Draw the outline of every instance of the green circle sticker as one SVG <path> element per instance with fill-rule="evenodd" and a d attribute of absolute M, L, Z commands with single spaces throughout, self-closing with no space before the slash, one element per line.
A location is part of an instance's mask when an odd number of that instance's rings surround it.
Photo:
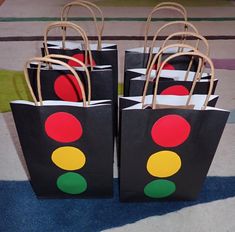
<path fill-rule="evenodd" d="M 144 189 L 144 194 L 149 197 L 154 198 L 162 198 L 167 197 L 174 193 L 176 189 L 174 182 L 168 180 L 158 179 L 160 180 L 155 180 L 147 184 Z"/>
<path fill-rule="evenodd" d="M 57 182 L 57 187 L 63 192 L 70 194 L 80 194 L 84 192 L 87 188 L 87 183 L 84 177 L 81 175 L 77 173 L 72 172 L 68 172 L 58 177 Z"/>

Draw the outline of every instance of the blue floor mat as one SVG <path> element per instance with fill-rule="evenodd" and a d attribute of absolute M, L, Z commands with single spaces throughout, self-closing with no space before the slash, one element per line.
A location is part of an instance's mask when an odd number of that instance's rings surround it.
<path fill-rule="evenodd" d="M 176 201 L 166 202 L 168 201 L 149 203 L 120 203 L 118 197 L 118 184 L 116 179 L 114 186 L 114 197 L 110 199 L 94 199 L 90 200 L 72 199 L 56 199 L 38 200 L 33 192 L 29 182 L 27 181 L 0 181 L 0 231 L 9 232 L 45 231 L 50 232 L 60 231 L 77 232 L 94 232 L 106 229 L 120 226 L 135 222 L 141 219 L 156 215 L 162 215 L 195 205 L 233 197 L 235 196 L 235 176 L 229 177 L 217 177 L 213 176 L 206 179 L 203 189 L 197 201 Z"/>

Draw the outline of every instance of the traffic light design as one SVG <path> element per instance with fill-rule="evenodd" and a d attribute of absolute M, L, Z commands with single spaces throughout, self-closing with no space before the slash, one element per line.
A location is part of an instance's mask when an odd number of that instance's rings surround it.
<path fill-rule="evenodd" d="M 144 191 L 145 195 L 149 197 L 156 198 L 162 198 L 167 197 L 171 195 L 175 192 L 177 187 L 175 182 L 165 179 L 179 172 L 182 165 L 180 155 L 173 151 L 172 152 L 173 148 L 178 146 L 182 144 L 186 141 L 189 136 L 191 128 L 190 125 L 182 116 L 171 114 L 172 115 L 167 115 L 160 118 L 155 122 L 152 128 L 151 133 L 152 140 L 158 145 L 164 148 L 164 150 L 156 152 L 150 156 L 147 162 L 147 170 L 150 175 L 159 178 L 152 181 L 145 186 Z"/>
<path fill-rule="evenodd" d="M 124 108 L 121 112 L 120 145 L 120 199 L 125 202 L 134 201 L 155 201 L 160 199 L 191 200 L 197 198 L 207 174 L 226 123 L 229 112 L 216 110 L 173 109 L 175 108 L 155 109 L 138 109 L 133 106 L 130 108 Z"/>
<path fill-rule="evenodd" d="M 49 105 L 38 106 L 17 102 L 11 104 L 14 118 L 20 141 L 31 179 L 32 186 L 37 196 L 41 198 L 98 198 L 111 197 L 113 189 L 113 135 L 112 108 L 110 103 L 89 107 L 76 106 L 83 103 L 73 103 L 73 105 L 59 102 L 50 102 Z"/>
<path fill-rule="evenodd" d="M 86 157 L 84 153 L 78 148 L 73 146 L 60 146 L 53 151 L 51 155 L 51 159 L 54 164 L 59 168 L 68 172 L 59 176 L 56 183 L 57 187 L 63 192 L 70 194 L 79 194 L 84 192 L 87 188 L 87 183 L 85 178 L 81 175 L 71 171 L 79 170 L 85 165 L 86 161 Z M 58 112 L 51 115 L 46 119 L 45 124 L 45 130 L 48 137 L 57 142 L 62 143 L 71 143 L 79 140 L 83 133 L 83 129 L 81 124 L 79 120 L 71 114 L 64 112 Z"/>

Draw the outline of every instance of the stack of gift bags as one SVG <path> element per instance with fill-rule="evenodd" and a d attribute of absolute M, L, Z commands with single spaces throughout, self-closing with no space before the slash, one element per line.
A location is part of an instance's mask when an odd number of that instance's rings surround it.
<path fill-rule="evenodd" d="M 61 21 L 48 24 L 44 32 L 44 42 L 42 46 L 42 56 L 32 58 L 26 61 L 24 68 L 25 79 L 32 96 L 33 102 L 18 100 L 10 103 L 19 138 L 30 175 L 32 187 L 37 197 L 42 198 L 104 198 L 113 196 L 113 168 L 114 144 L 117 143 L 118 166 L 119 170 L 120 200 L 125 202 L 134 201 L 155 201 L 161 199 L 192 200 L 198 197 L 214 156 L 230 112 L 215 107 L 219 96 L 214 94 L 218 80 L 216 79 L 214 67 L 209 55 L 209 44 L 194 25 L 187 21 L 187 12 L 182 5 L 172 2 L 162 2 L 154 7 L 147 18 L 144 36 L 144 47 L 126 50 L 124 63 L 124 95 L 118 99 L 118 52 L 117 45 L 103 43 L 104 17 L 100 8 L 92 2 L 80 0 L 66 4 L 61 10 Z M 85 28 L 68 20 L 72 8 L 76 9 L 81 7 L 86 9 L 93 19 L 97 38 L 97 43 L 90 43 Z M 184 20 L 169 22 L 155 29 L 153 37 L 149 37 L 152 15 L 161 11 L 174 11 L 181 15 Z M 170 28 L 176 31 L 169 34 L 164 41 L 160 41 L 161 33 Z M 53 31 L 60 34 L 60 40 L 47 40 Z M 76 37 L 68 36 L 72 30 Z"/>

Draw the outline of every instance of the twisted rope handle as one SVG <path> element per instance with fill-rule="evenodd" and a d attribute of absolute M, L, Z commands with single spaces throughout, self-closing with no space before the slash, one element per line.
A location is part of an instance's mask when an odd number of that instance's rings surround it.
<path fill-rule="evenodd" d="M 183 12 L 187 19 L 187 12 L 184 6 L 178 3 L 174 2 L 162 2 L 158 4 L 153 8 L 156 8 L 164 6 L 174 6 L 180 9 L 181 9 L 182 13 Z"/>
<path fill-rule="evenodd" d="M 172 2 L 167 2 L 170 4 L 164 3 L 163 3 L 154 7 L 148 16 L 145 26 L 144 39 L 144 52 L 146 52 L 147 43 L 147 39 L 151 22 L 152 16 L 155 12 L 162 10 L 173 10 L 179 12 L 183 17 L 185 22 L 186 20 L 187 22 L 187 14 L 185 8 L 181 5 L 177 3 L 173 4 Z"/>
<path fill-rule="evenodd" d="M 36 106 L 40 105 L 41 106 L 43 105 L 43 101 L 42 97 L 41 88 L 40 77 L 41 63 L 45 63 L 43 62 L 57 64 L 65 67 L 74 75 L 80 87 L 83 101 L 83 106 L 85 107 L 87 106 L 86 102 L 86 98 L 84 88 L 82 83 L 76 71 L 70 66 L 64 62 L 62 62 L 62 61 L 44 57 L 34 57 L 36 58 L 32 58 L 27 61 L 24 66 L 24 73 L 25 79 L 31 95 Z M 37 89 L 39 100 L 39 105 L 33 90 L 29 79 L 28 68 L 27 70 L 28 65 L 32 62 L 37 62 L 39 63 L 37 69 Z"/>
<path fill-rule="evenodd" d="M 210 56 L 209 55 L 210 50 L 208 41 L 201 35 L 191 32 L 176 32 L 167 37 L 165 41 L 164 41 L 162 46 L 164 47 L 169 40 L 175 37 L 179 36 L 183 36 L 185 39 L 183 42 L 184 43 L 186 43 L 187 40 L 186 39 L 187 37 L 192 37 L 197 39 L 195 46 L 196 50 L 198 50 L 199 44 L 201 42 L 203 42 L 205 46 L 205 52 L 202 53 L 206 55 L 206 56 Z M 188 75 L 193 63 L 194 58 L 192 55 L 192 57 L 189 64 L 187 71 L 187 75 L 185 76 L 185 80 L 187 80 Z M 204 66 L 203 64 L 202 69 L 204 69 L 205 65 Z M 182 49 L 181 47 L 181 51 L 183 51 Z M 201 70 L 202 72 L 204 71 L 202 70 Z"/>
<path fill-rule="evenodd" d="M 61 15 L 61 21 L 67 21 L 69 12 L 72 6 L 81 6 L 86 8 L 87 9 L 88 9 L 92 16 L 95 24 L 95 27 L 97 32 L 98 40 L 97 49 L 100 50 L 102 49 L 102 36 L 104 28 L 104 18 L 103 13 L 99 7 L 95 4 L 94 3 L 82 0 L 76 0 L 78 1 L 74 1 L 67 4 L 62 8 Z M 100 15 L 101 21 L 100 28 L 98 25 L 97 18 L 94 12 L 91 7 L 95 8 L 99 13 Z"/>
<path fill-rule="evenodd" d="M 155 34 L 154 35 L 151 45 L 149 48 L 149 57 L 147 66 L 147 70 L 149 68 L 153 54 L 153 49 L 154 49 L 157 38 L 162 31 L 167 28 L 171 26 L 180 25 L 184 25 L 184 29 L 185 29 L 187 25 L 187 29 L 191 28 L 194 32 L 194 33 L 198 34 L 199 33 L 197 29 L 192 23 L 185 21 L 172 21 L 174 22 L 170 22 L 165 24 L 157 30 Z M 182 37 L 183 39 L 183 36 Z"/>
<path fill-rule="evenodd" d="M 164 60 L 159 69 L 157 75 L 156 80 L 153 97 L 152 102 L 152 108 L 155 109 L 156 109 L 157 105 L 157 100 L 156 98 L 159 80 L 160 78 L 160 74 L 164 66 L 168 61 L 177 57 L 184 56 L 192 56 L 197 57 L 201 60 L 200 62 L 201 66 L 204 62 L 205 61 L 209 64 L 211 71 L 210 85 L 209 88 L 207 96 L 201 109 L 203 110 L 207 107 L 209 100 L 209 99 L 212 93 L 214 81 L 215 72 L 213 63 L 209 57 L 197 51 L 195 52 L 196 51 L 192 52 L 183 52 L 175 54 L 174 54 L 166 59 L 167 60 Z M 199 75 L 202 75 L 202 73 L 199 68 L 196 77 L 194 78 L 193 85 L 190 92 L 188 99 L 186 103 L 186 106 L 188 106 L 192 96 L 193 90 L 193 89 L 195 86 L 195 82 L 199 79 Z M 157 58 L 157 56 L 155 56 L 151 65 L 150 71 L 153 67 Z M 147 74 L 150 75 L 150 73 Z"/>
<path fill-rule="evenodd" d="M 142 102 L 142 106 L 144 107 L 145 99 L 147 93 L 148 85 L 150 80 L 151 72 L 156 61 L 158 60 L 158 64 L 160 59 L 162 55 L 165 51 L 166 50 L 170 48 L 180 47 L 181 48 L 188 48 L 192 50 L 193 51 L 195 51 L 195 48 L 189 45 L 183 44 L 173 44 L 171 45 L 166 46 L 161 49 L 160 50 L 154 57 L 151 64 L 150 63 L 150 68 L 148 70 L 146 74 L 146 80 L 143 92 Z M 198 74 L 198 73 L 201 69 L 200 65 L 202 65 L 200 62 L 197 71 L 195 75 L 196 77 Z M 157 71 L 158 74 L 159 70 L 159 65 Z M 186 74 L 187 76 L 187 73 Z M 194 78 L 195 80 L 195 77 Z"/>
<path fill-rule="evenodd" d="M 47 39 L 49 31 L 55 28 L 59 28 L 63 29 L 65 28 L 69 28 L 73 29 L 81 35 L 85 44 L 85 64 L 88 65 L 87 58 L 87 52 L 89 57 L 91 68 L 92 71 L 93 69 L 93 67 L 92 56 L 89 44 L 88 39 L 84 30 L 79 26 L 73 23 L 64 21 L 59 21 L 61 22 L 54 22 L 49 24 L 46 28 L 44 34 L 44 38 L 45 54 L 48 55 L 49 55 L 49 51 L 47 41 Z M 65 48 L 65 44 L 62 43 L 62 46 L 64 50 Z"/>
<path fill-rule="evenodd" d="M 205 53 L 207 57 L 209 54 L 209 44 L 207 40 L 201 35 L 197 33 L 191 32 L 177 32 L 175 33 L 174 33 L 168 36 L 163 43 L 162 47 L 166 46 L 166 43 L 173 38 L 179 36 L 183 36 L 185 38 L 190 37 L 197 38 L 197 42 L 196 43 L 195 48 L 198 49 L 199 43 L 201 41 L 203 42 L 206 48 L 206 49 Z"/>

